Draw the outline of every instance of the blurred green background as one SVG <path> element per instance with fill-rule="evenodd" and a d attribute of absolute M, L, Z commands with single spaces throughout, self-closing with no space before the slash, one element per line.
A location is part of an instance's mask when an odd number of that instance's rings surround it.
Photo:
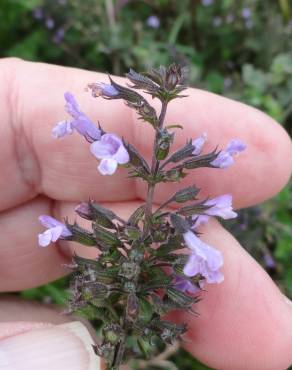
<path fill-rule="evenodd" d="M 150 67 L 175 61 L 189 67 L 191 85 L 218 93 L 247 103 L 264 111 L 280 122 L 291 135 L 292 124 L 292 3 L 287 0 L 179 0 L 156 0 L 150 1 L 108 0 L 0 0 L 0 57 L 15 56 L 34 61 L 41 61 L 119 74 L 125 73 L 130 67 L 142 71 Z M 292 188 L 291 183 L 274 199 L 262 205 L 241 211 L 238 219 L 225 225 L 235 234 L 244 246 L 263 266 L 286 294 L 292 298 Z M 24 297 L 60 304 L 65 303 L 67 278 L 57 282 L 21 293 Z M 208 369 L 183 351 L 171 357 L 171 363 L 159 369 Z"/>

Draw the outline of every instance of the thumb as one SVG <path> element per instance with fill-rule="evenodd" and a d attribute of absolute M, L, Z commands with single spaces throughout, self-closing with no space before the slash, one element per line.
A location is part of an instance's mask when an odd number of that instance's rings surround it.
<path fill-rule="evenodd" d="M 53 370 L 100 370 L 100 363 L 99 359 L 94 353 L 92 348 L 93 340 L 86 327 L 80 322 L 76 321 L 57 325 L 42 323 L 20 322 L 0 323 L 0 370 Z"/>

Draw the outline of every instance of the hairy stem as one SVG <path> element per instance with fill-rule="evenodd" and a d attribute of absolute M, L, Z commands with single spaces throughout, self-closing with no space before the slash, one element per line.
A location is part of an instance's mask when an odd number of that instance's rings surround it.
<path fill-rule="evenodd" d="M 155 187 L 155 183 L 148 183 L 148 187 L 147 194 L 145 210 L 145 221 L 144 225 L 143 236 L 146 237 L 149 231 L 151 222 L 152 212 L 153 199 Z M 126 338 L 129 331 L 130 327 L 129 323 L 126 324 L 126 319 L 124 314 L 123 324 L 123 328 L 125 331 L 123 340 L 117 345 L 115 357 L 112 365 L 111 366 L 111 370 L 117 370 L 122 362 L 125 349 Z M 155 155 L 157 143 L 157 139 L 158 135 L 156 130 L 156 133 L 153 145 L 153 149 L 151 169 L 151 174 L 153 178 L 155 177 L 159 168 L 159 160 L 157 160 Z M 159 118 L 159 124 L 157 128 L 162 129 L 165 118 L 167 107 L 168 102 L 162 102 L 162 106 Z"/>
<path fill-rule="evenodd" d="M 152 206 L 155 187 L 155 184 L 148 184 L 145 212 L 145 219 L 144 234 L 146 235 L 149 230 L 150 224 L 150 220 L 152 216 Z M 157 132 L 156 130 L 155 141 L 154 139 L 152 158 L 151 170 L 151 174 L 154 178 L 155 177 L 159 168 L 159 160 L 157 160 L 155 155 L 157 143 Z M 160 130 L 163 126 L 166 114 L 168 102 L 162 102 L 161 113 L 160 111 L 159 122 L 158 126 Z"/>

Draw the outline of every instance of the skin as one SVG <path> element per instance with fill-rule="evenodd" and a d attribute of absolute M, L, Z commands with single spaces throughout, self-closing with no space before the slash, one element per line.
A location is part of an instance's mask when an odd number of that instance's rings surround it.
<path fill-rule="evenodd" d="M 106 75 L 76 69 L 36 63 L 25 62 L 15 59 L 2 59 L 0 63 L 0 109 L 1 113 L 0 140 L 1 153 L 0 160 L 1 175 L 0 180 L 0 288 L 2 292 L 23 290 L 49 282 L 68 272 L 62 265 L 68 261 L 73 250 L 83 253 L 77 246 L 63 242 L 47 248 L 38 248 L 36 235 L 43 230 L 36 218 L 41 214 L 50 214 L 59 219 L 68 215 L 71 221 L 75 220 L 74 208 L 81 201 L 91 197 L 112 209 L 121 216 L 127 217 L 145 198 L 145 186 L 139 181 L 125 179 L 126 172 L 122 168 L 113 176 L 101 176 L 96 169 L 97 162 L 89 151 L 88 144 L 77 134 L 58 140 L 53 139 L 50 132 L 55 123 L 67 117 L 64 112 L 63 93 L 68 90 L 75 95 L 83 111 L 95 121 L 99 120 L 105 130 L 123 136 L 137 147 L 148 160 L 151 156 L 152 129 L 141 123 L 121 101 L 108 101 L 93 98 L 83 90 L 87 84 L 99 80 L 107 83 Z M 197 308 L 199 318 L 184 314 L 178 319 L 188 322 L 190 330 L 185 347 L 202 361 L 215 369 L 229 370 L 284 370 L 292 363 L 292 306 L 258 264 L 249 256 L 232 236 L 214 220 L 201 230 L 205 241 L 222 251 L 225 259 L 224 269 L 225 282 L 217 286 L 209 286 Z M 180 123 L 184 125 L 184 131 L 178 131 L 175 146 L 180 146 L 190 137 L 194 138 L 206 131 L 208 135 L 207 151 L 218 145 L 222 149 L 231 138 L 238 138 L 247 143 L 248 148 L 236 161 L 235 165 L 228 170 L 205 169 L 194 171 L 180 184 L 160 185 L 155 194 L 155 203 L 160 204 L 178 188 L 193 183 L 203 189 L 202 197 L 229 193 L 233 195 L 235 209 L 260 203 L 276 194 L 290 179 L 292 167 L 292 147 L 290 139 L 281 126 L 263 113 L 245 105 L 204 91 L 189 89 L 187 98 L 176 101 L 170 105 L 166 118 L 167 124 Z M 5 321 L 9 321 L 12 327 L 18 327 L 13 321 L 19 321 L 19 302 L 5 300 L 5 314 L 0 327 L 0 338 L 5 336 Z M 22 321 L 54 322 L 51 316 L 36 307 L 39 314 L 38 319 L 33 319 L 34 315 L 28 313 Z M 89 249 L 85 253 L 94 256 L 96 251 Z M 18 336 L 20 331 L 15 329 L 11 335 Z"/>

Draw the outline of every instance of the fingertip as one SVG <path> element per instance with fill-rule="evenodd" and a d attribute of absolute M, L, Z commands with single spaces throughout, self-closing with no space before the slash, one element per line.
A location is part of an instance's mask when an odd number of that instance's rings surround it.
<path fill-rule="evenodd" d="M 100 370 L 100 360 L 94 353 L 92 346 L 94 342 L 87 329 L 84 325 L 79 322 L 73 322 L 42 329 L 37 329 L 18 335 L 10 337 L 0 343 L 0 368 L 4 370 L 36 370 L 40 369 L 44 370 L 48 369 L 73 370 Z"/>

